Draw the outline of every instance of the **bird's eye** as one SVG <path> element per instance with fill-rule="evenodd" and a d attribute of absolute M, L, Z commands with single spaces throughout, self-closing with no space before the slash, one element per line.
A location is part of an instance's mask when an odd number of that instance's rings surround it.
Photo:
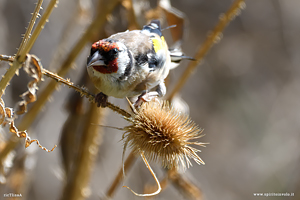
<path fill-rule="evenodd" d="M 115 55 L 116 54 L 120 51 L 116 48 L 113 48 L 112 51 Z"/>
<path fill-rule="evenodd" d="M 112 60 L 116 58 L 118 55 L 119 50 L 117 48 L 113 48 L 108 52 L 107 57 L 108 60 Z"/>

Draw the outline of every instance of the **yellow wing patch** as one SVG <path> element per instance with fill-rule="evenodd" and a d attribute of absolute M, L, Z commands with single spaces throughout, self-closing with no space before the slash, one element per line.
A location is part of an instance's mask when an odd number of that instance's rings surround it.
<path fill-rule="evenodd" d="M 165 40 L 163 36 L 159 39 L 157 38 L 151 38 L 152 40 L 154 49 L 156 53 L 161 50 L 167 49 L 167 45 Z"/>

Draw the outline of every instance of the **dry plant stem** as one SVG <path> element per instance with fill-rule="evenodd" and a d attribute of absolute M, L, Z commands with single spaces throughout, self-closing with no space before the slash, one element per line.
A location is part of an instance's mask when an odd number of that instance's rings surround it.
<path fill-rule="evenodd" d="M 146 197 L 153 196 L 159 194 L 161 191 L 161 187 L 160 183 L 152 169 L 149 164 L 145 156 L 144 157 L 144 153 L 142 151 L 141 156 L 146 166 L 149 170 L 151 174 L 155 180 L 156 182 L 158 187 L 157 191 L 154 192 L 149 194 L 139 194 L 135 192 L 130 188 L 126 186 L 122 186 L 128 189 L 134 194 L 137 196 Z"/>
<path fill-rule="evenodd" d="M 184 195 L 185 199 L 196 200 L 203 200 L 203 198 L 202 191 L 194 184 L 187 179 L 184 175 L 179 173 L 177 170 L 173 169 L 169 170 L 168 169 L 168 173 L 166 177 L 160 182 L 161 184 L 162 190 L 166 189 L 169 184 L 171 183 L 176 187 L 177 187 L 180 192 L 180 193 Z M 154 186 L 148 186 L 145 191 L 145 192 L 149 192 L 149 187 L 151 192 Z M 152 199 L 149 197 L 145 199 Z"/>
<path fill-rule="evenodd" d="M 225 14 L 221 16 L 219 22 L 214 29 L 212 33 L 208 35 L 206 40 L 204 44 L 200 47 L 198 51 L 194 57 L 197 61 L 190 61 L 188 66 L 173 90 L 168 96 L 167 100 L 171 100 L 176 94 L 180 90 L 198 65 L 214 44 L 219 40 L 222 33 L 224 29 L 233 18 L 237 15 L 237 11 L 241 9 L 244 5 L 245 4 L 244 0 L 236 0 Z"/>
<path fill-rule="evenodd" d="M 31 35 L 31 32 L 34 26 L 35 22 L 39 15 L 39 12 L 42 7 L 41 8 L 43 1 L 44 0 L 39 0 L 36 5 L 35 9 L 32 15 L 32 17 L 29 23 L 29 25 L 22 40 L 21 44 L 18 50 L 16 55 L 20 55 L 20 52 L 26 44 L 29 39 Z"/>
<path fill-rule="evenodd" d="M 102 26 L 103 26 L 106 21 L 106 16 L 113 11 L 113 10 L 119 1 L 120 0 L 110 0 L 109 3 L 100 10 L 94 20 L 88 28 L 87 30 L 81 38 L 76 44 L 69 54 L 66 59 L 61 66 L 57 74 L 60 76 L 65 76 L 68 71 L 71 67 L 76 58 L 89 40 L 92 35 Z M 20 129 L 27 129 L 31 125 L 43 106 L 47 101 L 56 88 L 57 86 L 57 82 L 51 81 L 46 87 L 40 94 L 37 100 L 30 110 L 24 115 L 24 117 L 19 125 Z"/>
<path fill-rule="evenodd" d="M 185 198 L 193 200 L 202 200 L 203 198 L 202 191 L 186 178 L 176 170 L 174 169 L 168 171 L 168 176 L 169 180 L 171 180 L 174 186 L 178 188 L 183 195 L 184 193 Z"/>
<path fill-rule="evenodd" d="M 168 176 L 165 176 L 160 182 L 161 188 L 161 192 L 166 189 L 169 184 Z M 157 185 L 146 185 L 144 188 L 144 193 L 149 193 L 155 190 L 156 186 Z M 155 198 L 155 196 L 150 196 L 152 197 L 147 197 L 144 199 L 149 200 Z"/>
<path fill-rule="evenodd" d="M 0 54 L 0 59 L 1 61 L 12 62 L 14 61 L 14 57 L 13 56 L 1 55 Z"/>
<path fill-rule="evenodd" d="M 215 42 L 220 36 L 221 33 L 229 22 L 236 16 L 236 11 L 240 9 L 244 5 L 244 0 L 236 0 L 231 6 L 229 10 L 225 14 L 221 16 L 219 22 L 216 26 L 211 34 L 207 38 L 205 42 L 198 51 L 195 56 L 196 62 L 191 61 L 188 66 L 184 73 L 173 90 L 169 95 L 167 99 L 172 100 L 175 95 L 179 92 L 194 70 L 202 60 L 208 52 Z M 188 180 L 184 176 L 180 174 L 175 170 L 168 170 L 169 177 L 169 181 L 170 179 L 174 185 L 182 191 L 186 198 L 193 199 L 201 200 L 203 199 L 201 190 Z"/>
<path fill-rule="evenodd" d="M 15 58 L 15 59 L 12 65 L 8 70 L 3 77 L 0 82 L 0 99 L 4 93 L 5 89 L 12 78 L 25 60 L 26 59 L 26 55 L 31 49 L 33 45 L 48 19 L 55 5 L 57 0 L 52 0 L 49 4 L 46 10 L 38 24 L 31 37 L 26 44 L 20 51 Z M 26 32 L 25 35 L 30 35 L 29 31 L 31 31 L 30 27 Z M 35 20 L 35 17 L 31 19 Z M 29 23 L 33 23 L 35 22 L 31 22 Z M 34 9 L 37 10 L 39 9 Z"/>
<path fill-rule="evenodd" d="M 123 168 L 123 167 L 121 167 L 115 178 L 113 182 L 106 193 L 106 197 L 109 199 L 111 199 L 114 195 L 118 187 L 123 180 L 124 179 Z M 124 168 L 125 173 L 127 173 L 133 164 L 136 160 L 136 157 L 134 153 L 132 151 L 128 156 L 124 163 Z"/>
<path fill-rule="evenodd" d="M 56 4 L 56 0 L 52 0 L 49 4 L 43 16 L 37 26 L 34 32 L 34 37 L 29 38 L 32 44 L 32 45 L 27 45 L 31 43 L 29 41 L 27 42 L 28 38 L 30 37 L 32 28 L 38 15 L 39 9 L 40 11 L 42 1 L 39 1 L 36 6 L 32 17 L 29 26 L 26 31 L 25 35 L 21 44 L 18 51 L 17 55 L 13 61 L 12 65 L 5 74 L 2 78 L 0 82 L 0 99 L 4 93 L 5 89 L 12 78 L 16 73 L 22 65 L 25 60 L 26 56 L 26 55 L 30 50 L 33 44 L 37 38 L 39 34 L 43 28 L 49 17 L 53 9 Z M 2 162 L 12 149 L 14 149 L 17 143 L 18 142 L 14 139 L 16 135 L 12 135 L 9 141 L 6 146 L 1 153 L 1 156 L 0 160 L 2 164 Z M 26 129 L 22 129 L 22 130 L 26 130 L 27 128 Z M 7 60 L 11 61 L 10 59 Z"/>
<path fill-rule="evenodd" d="M 26 58 L 26 56 L 29 52 L 34 44 L 40 33 L 44 27 L 50 16 L 53 10 L 56 6 L 58 2 L 58 0 L 51 0 L 40 20 L 32 34 L 32 35 L 26 44 L 23 49 L 20 50 L 20 52 L 19 57 L 15 57 L 21 62 L 24 62 Z"/>
<path fill-rule="evenodd" d="M 95 96 L 92 94 L 87 90 L 74 85 L 74 83 L 70 82 L 70 81 L 63 78 L 52 72 L 41 67 L 43 75 L 47 76 L 47 77 L 51 78 L 60 83 L 62 83 L 73 89 L 78 92 L 83 96 L 86 96 L 92 103 L 94 100 Z M 132 115 L 122 109 L 117 106 L 113 105 L 113 104 L 108 102 L 107 105 L 107 107 L 125 117 L 129 117 Z M 0 60 L 6 61 L 8 62 L 12 62 L 14 61 L 13 57 L 10 56 L 0 55 Z M 22 128 L 23 128 L 22 124 L 18 126 Z M 26 128 L 25 128 L 23 129 L 28 129 Z"/>
<path fill-rule="evenodd" d="M 56 74 L 49 71 L 45 69 L 42 69 L 42 73 L 47 76 L 57 81 L 58 82 L 62 83 L 73 89 L 78 92 L 83 96 L 86 96 L 92 103 L 94 100 L 95 96 L 88 91 L 87 90 L 74 85 L 73 83 L 68 80 L 65 79 L 61 77 Z M 113 104 L 108 102 L 107 105 L 107 107 L 125 117 L 129 117 L 131 116 L 129 113 L 122 109 L 117 106 L 113 105 Z"/>
<path fill-rule="evenodd" d="M 17 137 L 14 135 L 12 135 L 6 143 L 5 146 L 0 153 L 0 163 L 3 163 L 3 162 L 6 157 L 6 156 L 12 151 L 10 150 L 15 148 L 16 140 L 17 142 Z M 0 164 L 0 168 L 3 167 L 3 166 L 4 165 Z"/>
<path fill-rule="evenodd" d="M 71 88 L 72 88 L 78 92 L 82 95 L 86 96 L 90 101 L 94 101 L 94 95 L 90 93 L 86 90 L 83 89 L 76 86 L 74 86 L 74 84 L 68 80 L 65 79 L 50 71 L 45 69 L 42 69 L 43 76 L 44 75 L 50 78 L 51 78 L 60 83 L 62 83 L 66 85 Z"/>
<path fill-rule="evenodd" d="M 84 130 L 84 134 L 82 134 L 82 138 L 80 142 L 79 149 L 79 154 L 74 162 L 73 169 L 70 173 L 68 177 L 67 184 L 64 189 L 63 193 L 62 200 L 82 200 L 87 198 L 89 193 L 87 189 L 91 174 L 98 151 L 99 145 L 100 144 L 99 139 L 101 133 L 99 133 L 100 126 L 91 126 L 92 123 L 97 124 L 101 123 L 102 118 L 103 120 L 104 114 L 104 109 L 97 109 L 96 104 L 90 104 L 89 110 L 87 114 L 87 120 L 85 124 Z"/>

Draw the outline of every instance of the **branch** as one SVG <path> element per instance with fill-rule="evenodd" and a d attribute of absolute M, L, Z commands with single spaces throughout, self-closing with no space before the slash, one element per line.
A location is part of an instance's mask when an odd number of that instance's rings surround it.
<path fill-rule="evenodd" d="M 240 10 L 244 8 L 245 4 L 244 0 L 236 0 L 225 14 L 221 14 L 220 19 L 219 17 L 219 22 L 214 29 L 212 33 L 208 35 L 206 40 L 204 44 L 200 47 L 198 51 L 194 57 L 197 61 L 190 61 L 190 62 L 184 73 L 179 80 L 176 85 L 172 92 L 168 95 L 167 99 L 170 100 L 179 92 L 194 70 L 203 59 L 205 55 L 206 55 L 213 45 L 221 39 L 222 33 L 225 28 L 229 23 L 232 20 L 240 13 Z"/>
<path fill-rule="evenodd" d="M 24 47 L 21 43 L 20 47 L 22 48 L 18 51 L 20 51 L 15 58 L 12 65 L 7 71 L 3 77 L 0 82 L 0 99 L 4 93 L 7 86 L 10 81 L 15 74 L 18 73 L 18 70 L 21 66 L 25 60 L 27 54 L 31 49 L 33 45 L 40 33 L 48 19 L 51 13 L 57 2 L 57 0 L 52 0 L 49 4 L 44 14 L 43 15 L 31 37 Z M 35 12 L 32 19 L 33 21 L 37 18 L 33 17 L 38 15 L 39 8 L 39 2 L 36 7 Z M 29 36 L 30 35 L 31 27 L 30 27 L 26 30 L 25 36 Z M 30 25 L 35 23 L 34 22 L 30 22 Z"/>
<path fill-rule="evenodd" d="M 83 96 L 87 97 L 91 102 L 94 102 L 95 96 L 95 95 L 90 93 L 87 89 L 82 87 L 76 86 L 71 82 L 61 77 L 56 74 L 45 69 L 42 69 L 42 71 L 43 75 L 44 75 L 66 85 L 71 88 L 78 92 Z M 113 104 L 108 102 L 107 105 L 107 107 L 121 115 L 125 117 L 130 117 L 131 115 L 131 114 L 124 110 Z"/>

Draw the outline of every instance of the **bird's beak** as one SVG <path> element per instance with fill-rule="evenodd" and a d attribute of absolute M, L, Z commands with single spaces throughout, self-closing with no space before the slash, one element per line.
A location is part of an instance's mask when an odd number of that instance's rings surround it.
<path fill-rule="evenodd" d="M 105 64 L 103 58 L 99 53 L 97 50 L 93 55 L 89 56 L 87 60 L 87 67 L 94 66 L 104 66 Z"/>

